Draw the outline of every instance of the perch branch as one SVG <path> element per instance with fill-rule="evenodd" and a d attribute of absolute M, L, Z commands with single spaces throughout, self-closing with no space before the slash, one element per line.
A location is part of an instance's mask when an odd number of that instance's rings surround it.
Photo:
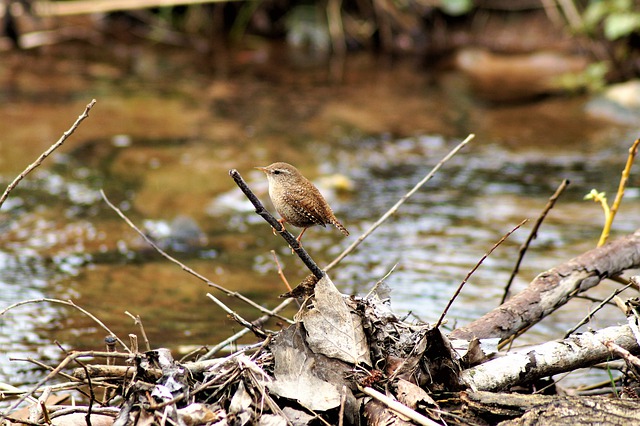
<path fill-rule="evenodd" d="M 328 271 L 337 265 L 340 261 L 354 250 L 372 233 L 384 222 L 399 209 L 401 205 L 405 202 L 428 181 L 429 181 L 442 166 L 446 162 L 456 154 L 476 136 L 473 133 L 468 136 L 435 165 L 430 172 L 408 192 L 393 206 L 384 214 L 364 233 L 328 265 L 325 267 L 325 271 Z"/>
<path fill-rule="evenodd" d="M 311 272 L 319 279 L 323 278 L 324 273 L 317 265 L 292 234 L 286 230 L 282 224 L 276 220 L 274 216 L 270 214 L 260 201 L 250 189 L 237 170 L 231 169 L 229 174 L 252 204 L 254 205 L 256 213 L 262 217 L 267 222 L 280 234 Z"/>
<path fill-rule="evenodd" d="M 89 112 L 95 104 L 97 100 L 93 99 L 85 108 L 84 112 L 80 115 L 69 129 L 61 136 L 59 140 L 52 145 L 44 152 L 40 155 L 36 161 L 31 164 L 10 183 L 0 198 L 0 209 L 7 198 L 9 194 L 19 183 L 22 179 L 36 168 L 41 165 L 43 161 L 66 141 L 68 137 L 72 135 L 79 126 L 83 120 L 89 116 Z"/>

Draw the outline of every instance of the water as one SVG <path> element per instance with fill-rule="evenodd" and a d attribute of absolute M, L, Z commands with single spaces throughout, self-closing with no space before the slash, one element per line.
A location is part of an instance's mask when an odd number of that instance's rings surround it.
<path fill-rule="evenodd" d="M 204 295 L 215 291 L 158 255 L 101 200 L 100 189 L 139 226 L 152 233 L 175 257 L 210 279 L 271 308 L 281 302 L 276 296 L 286 291 L 270 251 L 274 249 L 292 286 L 307 274 L 300 262 L 252 209 L 227 174 L 236 167 L 259 196 L 267 201 L 265 176 L 251 167 L 282 160 L 294 164 L 317 183 L 352 236 L 345 239 L 334 229 L 310 229 L 303 244 L 318 263 L 325 266 L 421 179 L 457 142 L 473 131 L 477 137 L 330 274 L 343 292 L 363 295 L 397 263 L 397 268 L 386 280 L 396 312 L 435 322 L 459 283 L 496 241 L 526 217 L 532 220 L 495 251 L 472 277 L 450 311 L 448 327 L 473 320 L 498 304 L 520 247 L 549 197 L 564 178 L 572 182 L 548 217 L 528 253 L 511 291 L 522 289 L 536 274 L 595 247 L 604 218 L 598 206 L 581 199 L 594 186 L 612 198 L 636 129 L 615 126 L 586 116 L 582 98 L 547 99 L 525 105 L 491 106 L 474 99 L 462 78 L 453 72 L 435 76 L 407 61 L 384 67 L 368 56 L 354 56 L 346 62 L 343 80 L 336 83 L 323 68 L 291 68 L 283 51 L 274 49 L 266 63 L 247 63 L 232 57 L 225 74 L 187 54 L 145 47 L 142 60 L 122 45 L 124 59 L 76 51 L 77 60 L 59 59 L 61 46 L 42 54 L 13 53 L 0 65 L 1 99 L 0 177 L 5 185 L 63 133 L 92 98 L 99 100 L 88 119 L 54 156 L 21 183 L 0 211 L 0 308 L 23 300 L 49 298 L 70 299 L 99 318 L 122 339 L 140 330 L 124 312 L 140 315 L 152 346 L 180 350 L 189 345 L 212 345 L 241 329 Z M 96 323 L 69 306 L 40 302 L 17 307 L 0 318 L 0 376 L 16 386 L 40 378 L 32 365 L 8 359 L 29 357 L 54 363 L 62 356 L 54 341 L 69 349 L 102 349 L 105 333 Z M 585 315 L 592 303 L 576 300 L 523 336 L 522 342 L 540 342 L 557 338 Z M 640 181 L 634 175 L 614 228 L 614 237 L 635 231 L 640 215 Z M 262 314 L 238 301 L 214 293 L 249 321 Z M 599 327 L 625 320 L 612 309 L 590 324 Z M 589 294 L 602 298 L 618 286 L 607 282 Z M 274 320 L 267 326 L 276 330 L 280 325 Z"/>

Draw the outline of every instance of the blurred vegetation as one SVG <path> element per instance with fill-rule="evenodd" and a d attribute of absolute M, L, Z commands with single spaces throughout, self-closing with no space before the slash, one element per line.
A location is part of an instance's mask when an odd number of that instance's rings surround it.
<path fill-rule="evenodd" d="M 590 55 L 594 64 L 573 82 L 566 84 L 597 89 L 607 82 L 627 80 L 640 76 L 640 2 L 636 0 L 359 0 L 351 2 L 340 0 L 306 1 L 271 0 L 235 1 L 189 4 L 189 0 L 175 0 L 176 5 L 154 7 L 153 0 L 132 0 L 107 16 L 113 20 L 128 18 L 128 25 L 147 26 L 157 41 L 162 41 L 161 30 L 172 34 L 164 38 L 174 42 L 177 33 L 190 37 L 200 37 L 199 47 L 208 44 L 211 49 L 224 43 L 249 45 L 260 38 L 286 40 L 290 45 L 312 51 L 338 54 L 363 49 L 393 54 L 412 54 L 427 58 L 443 57 L 461 47 L 480 45 L 494 51 L 514 47 L 503 43 L 490 44 L 492 27 L 483 32 L 486 23 L 501 20 L 514 26 L 512 39 L 518 40 L 518 31 L 525 30 L 515 16 L 537 15 L 545 18 L 548 31 L 573 36 L 572 49 Z M 15 10 L 15 5 L 38 12 L 37 3 L 48 3 L 44 0 L 5 0 L 7 11 Z M 93 5 L 104 13 L 105 0 L 92 0 L 69 2 L 58 0 L 53 5 L 86 4 L 86 14 Z M 20 30 L 5 12 L 4 24 L 0 34 L 11 37 Z M 521 40 L 523 46 L 533 44 L 528 40 Z M 542 30 L 539 37 L 550 36 Z M 528 33 L 520 38 L 533 38 Z"/>

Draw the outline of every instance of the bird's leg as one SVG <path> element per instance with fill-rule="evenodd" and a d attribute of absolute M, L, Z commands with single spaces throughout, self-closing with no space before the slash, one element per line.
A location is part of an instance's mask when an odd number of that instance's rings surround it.
<path fill-rule="evenodd" d="M 283 219 L 278 219 L 278 221 L 280 224 L 282 228 L 279 232 L 278 230 L 277 232 L 281 233 L 285 231 L 285 227 L 284 224 L 286 221 L 286 220 L 282 218 Z M 273 235 L 276 235 L 276 230 L 273 226 L 272 229 Z"/>
<path fill-rule="evenodd" d="M 296 239 L 297 242 L 301 245 L 302 245 L 301 243 L 301 239 L 304 233 L 308 228 L 303 228 L 302 232 L 299 235 Z"/>

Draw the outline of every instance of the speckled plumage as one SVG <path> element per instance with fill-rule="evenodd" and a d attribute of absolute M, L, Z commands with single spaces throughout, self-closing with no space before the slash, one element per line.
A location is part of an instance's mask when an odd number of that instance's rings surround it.
<path fill-rule="evenodd" d="M 276 210 L 282 218 L 281 222 L 286 221 L 292 225 L 303 229 L 298 238 L 298 242 L 306 229 L 315 225 L 320 225 L 324 227 L 328 224 L 332 224 L 346 236 L 350 234 L 338 220 L 330 207 L 318 189 L 293 166 L 283 162 L 278 162 L 265 167 L 257 167 L 267 175 L 269 183 L 269 194 Z"/>

